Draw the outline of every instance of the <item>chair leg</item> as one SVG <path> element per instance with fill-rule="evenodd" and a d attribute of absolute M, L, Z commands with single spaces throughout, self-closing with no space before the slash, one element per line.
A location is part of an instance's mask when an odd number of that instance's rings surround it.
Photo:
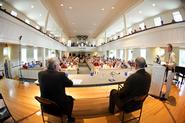
<path fill-rule="evenodd" d="M 43 123 L 45 123 L 43 112 L 42 110 L 41 112 Z"/>
<path fill-rule="evenodd" d="M 122 113 L 122 118 L 121 122 L 124 123 L 124 112 L 122 112 L 123 114 Z"/>
<path fill-rule="evenodd" d="M 182 87 L 184 76 L 182 78 L 181 85 Z"/>
<path fill-rule="evenodd" d="M 139 121 L 137 122 L 140 122 L 140 120 L 142 112 L 142 108 L 141 108 L 139 117 Z"/>
<path fill-rule="evenodd" d="M 63 119 L 64 119 L 62 116 L 62 123 L 64 123 Z"/>

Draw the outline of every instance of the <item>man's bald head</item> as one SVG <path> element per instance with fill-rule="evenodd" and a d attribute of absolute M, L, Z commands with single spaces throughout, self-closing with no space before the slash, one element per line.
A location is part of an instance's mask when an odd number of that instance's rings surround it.
<path fill-rule="evenodd" d="M 135 59 L 136 67 L 137 69 L 141 68 L 145 68 L 146 66 L 146 62 L 144 58 L 142 57 L 138 57 Z"/>

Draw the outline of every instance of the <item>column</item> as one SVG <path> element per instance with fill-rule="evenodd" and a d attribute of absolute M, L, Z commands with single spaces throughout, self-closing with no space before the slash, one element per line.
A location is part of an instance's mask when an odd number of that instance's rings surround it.
<path fill-rule="evenodd" d="M 128 51 L 125 47 L 124 52 L 124 57 L 125 55 L 124 60 L 127 61 L 128 61 Z"/>
<path fill-rule="evenodd" d="M 43 60 L 42 58 L 43 63 L 43 67 L 47 66 L 46 65 L 46 51 L 44 47 L 43 50 Z"/>
<path fill-rule="evenodd" d="M 118 48 L 116 51 L 116 58 L 120 58 L 120 50 Z"/>
<path fill-rule="evenodd" d="M 124 25 L 125 32 L 126 36 L 128 32 L 127 30 L 127 26 L 126 15 L 125 14 L 122 16 Z"/>
<path fill-rule="evenodd" d="M 48 10 L 47 15 L 45 21 L 44 32 L 46 32 L 48 24 L 49 15 L 49 11 Z"/>
<path fill-rule="evenodd" d="M 106 44 L 107 42 L 106 32 L 106 30 L 104 34 L 105 42 Z"/>

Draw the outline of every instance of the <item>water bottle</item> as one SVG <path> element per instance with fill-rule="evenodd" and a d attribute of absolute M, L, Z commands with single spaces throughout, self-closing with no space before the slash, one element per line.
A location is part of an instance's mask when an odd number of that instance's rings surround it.
<path fill-rule="evenodd" d="M 128 75 L 127 71 L 123 74 L 126 76 Z"/>
<path fill-rule="evenodd" d="M 94 72 L 92 70 L 90 73 L 90 76 L 93 76 L 94 74 Z"/>

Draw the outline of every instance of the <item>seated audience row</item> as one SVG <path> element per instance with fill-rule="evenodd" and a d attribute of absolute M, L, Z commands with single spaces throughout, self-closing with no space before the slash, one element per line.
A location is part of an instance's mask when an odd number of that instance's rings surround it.
<path fill-rule="evenodd" d="M 38 68 L 43 66 L 42 62 L 38 61 L 33 61 L 30 63 L 31 62 L 25 63 L 23 64 L 22 68 L 26 69 L 31 68 Z"/>
<path fill-rule="evenodd" d="M 63 69 L 70 68 L 77 68 L 79 63 L 79 58 L 74 56 L 71 56 L 67 57 L 63 56 L 62 58 L 59 58 L 60 63 L 59 63 L 61 68 Z"/>
<path fill-rule="evenodd" d="M 127 68 L 133 66 L 130 61 L 127 63 L 123 60 L 120 59 L 110 58 L 105 59 L 104 57 L 99 57 L 93 56 L 95 57 L 92 57 L 86 60 L 88 61 L 88 62 L 94 65 L 94 67 L 97 67 L 105 69 L 114 68 L 119 68 L 117 69 L 122 68 Z"/>

